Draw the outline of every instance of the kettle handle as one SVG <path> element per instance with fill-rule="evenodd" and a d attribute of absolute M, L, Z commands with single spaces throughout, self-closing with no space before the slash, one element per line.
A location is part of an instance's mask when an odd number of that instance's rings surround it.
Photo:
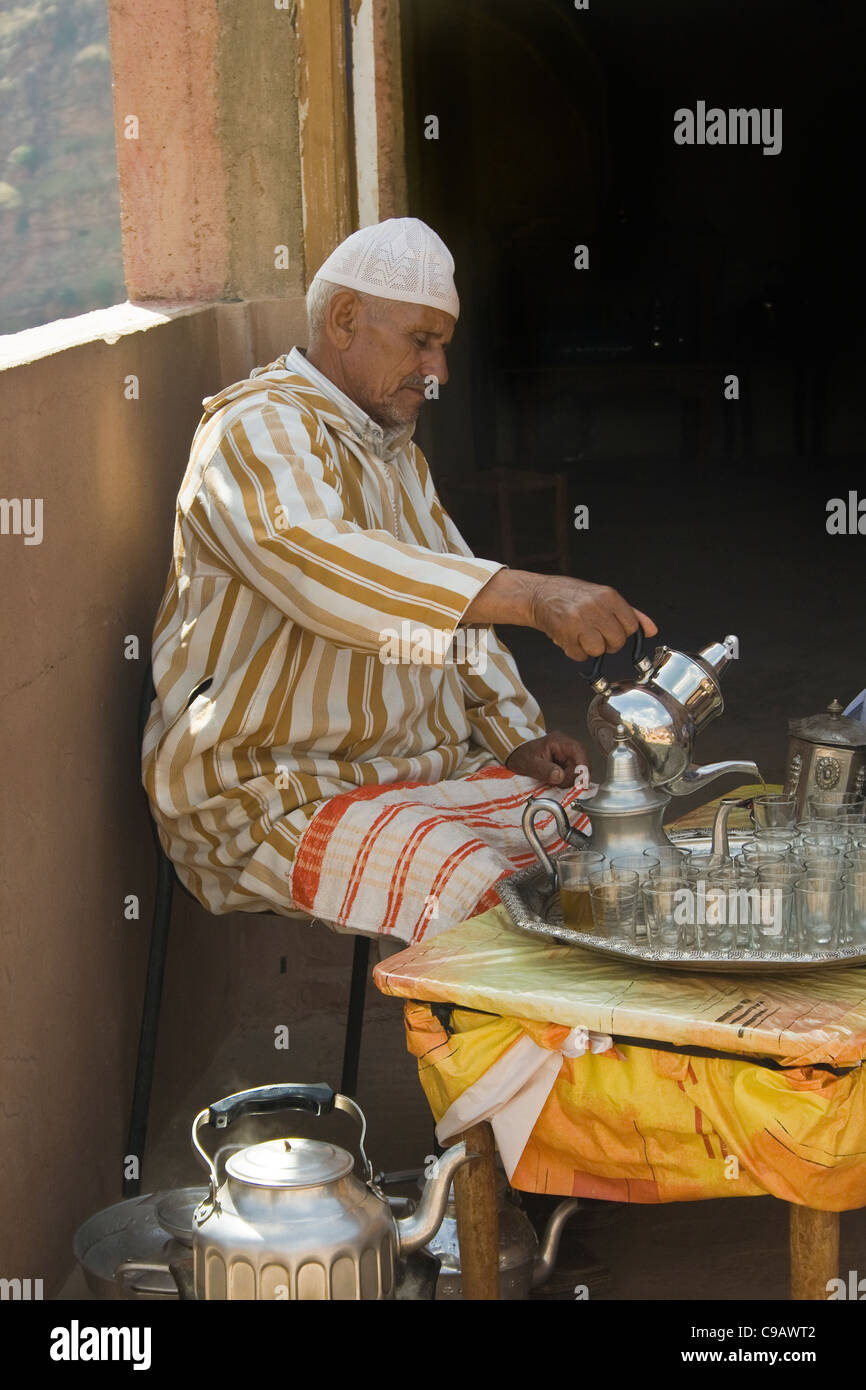
<path fill-rule="evenodd" d="M 633 636 L 631 656 L 633 665 L 638 666 L 643 659 L 645 634 L 639 625 Z M 590 684 L 594 684 L 600 678 L 603 664 L 607 653 L 603 653 L 595 658 L 589 673 L 577 668 L 579 675 Z"/>
<path fill-rule="evenodd" d="M 332 1088 L 325 1083 L 307 1084 L 284 1083 L 254 1088 L 236 1093 L 208 1106 L 208 1121 L 217 1129 L 225 1129 L 244 1114 L 262 1114 L 291 1109 L 304 1111 L 319 1116 L 333 1111 L 337 1097 Z"/>
<path fill-rule="evenodd" d="M 325 1083 L 304 1084 L 282 1083 L 242 1091 L 225 1098 L 200 1111 L 193 1122 L 191 1138 L 193 1147 L 199 1155 L 210 1176 L 210 1200 L 212 1205 L 216 1198 L 218 1179 L 214 1161 L 199 1142 L 198 1131 L 206 1122 L 218 1129 L 225 1129 L 244 1114 L 263 1114 L 286 1110 L 299 1110 L 319 1116 L 340 1110 L 356 1119 L 360 1127 L 359 1151 L 364 1167 L 366 1182 L 373 1183 L 373 1168 L 363 1146 L 366 1135 L 366 1119 L 361 1109 L 352 1098 L 336 1092 Z"/>

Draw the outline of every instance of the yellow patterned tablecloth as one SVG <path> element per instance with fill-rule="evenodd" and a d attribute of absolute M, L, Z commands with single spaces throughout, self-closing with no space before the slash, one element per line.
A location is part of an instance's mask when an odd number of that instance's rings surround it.
<path fill-rule="evenodd" d="M 387 959 L 376 968 L 373 978 L 384 993 L 414 999 L 457 1004 L 494 1014 L 587 1029 L 614 1035 L 777 1059 L 794 1068 L 823 1063 L 838 1067 L 857 1065 L 866 1054 L 866 966 L 790 974 L 745 974 L 685 973 L 615 962 L 571 946 L 547 943 L 516 930 L 503 908 L 497 908 Z"/>
<path fill-rule="evenodd" d="M 511 1180 L 517 1189 L 650 1202 L 768 1193 L 819 1209 L 842 1210 L 866 1205 L 866 1069 L 858 1065 L 866 1053 L 866 968 L 772 975 L 684 974 L 614 963 L 575 948 L 540 942 L 514 928 L 500 907 L 382 961 L 373 974 L 380 991 L 406 999 L 408 1048 L 418 1057 L 420 1078 L 436 1121 L 523 1037 L 555 1052 L 575 1025 L 614 1036 L 614 1050 L 564 1060 Z M 744 1054 L 742 1061 L 615 1043 L 623 1037 Z M 457 1005 L 447 1027 L 423 1000 Z M 772 1070 L 749 1058 L 774 1058 L 786 1070 Z M 823 1068 L 855 1068 L 840 1076 Z"/>

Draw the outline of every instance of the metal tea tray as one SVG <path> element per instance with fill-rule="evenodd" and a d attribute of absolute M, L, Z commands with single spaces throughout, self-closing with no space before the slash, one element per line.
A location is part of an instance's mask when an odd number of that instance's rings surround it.
<path fill-rule="evenodd" d="M 551 889 L 549 877 L 541 865 L 533 865 L 498 883 L 495 889 L 515 926 L 521 930 L 548 941 L 575 946 L 612 959 L 677 970 L 729 973 L 792 972 L 866 963 L 866 946 L 843 947 L 831 952 L 767 952 L 745 947 L 711 951 L 695 948 L 684 950 L 652 946 L 644 940 L 631 945 L 608 941 L 594 934 L 577 931 L 564 925 L 558 889 Z M 669 836 L 673 843 L 695 850 L 708 850 L 711 846 L 710 836 L 693 832 L 674 833 Z M 732 831 L 729 842 L 734 849 L 745 836 Z"/>

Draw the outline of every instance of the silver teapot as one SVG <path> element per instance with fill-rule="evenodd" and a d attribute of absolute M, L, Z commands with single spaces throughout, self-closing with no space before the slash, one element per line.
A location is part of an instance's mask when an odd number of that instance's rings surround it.
<path fill-rule="evenodd" d="M 842 706 L 835 698 L 821 714 L 789 721 L 789 737 L 785 789 L 785 794 L 796 799 L 798 818 L 805 815 L 809 795 L 820 796 L 829 792 L 849 792 L 861 797 L 866 786 L 866 726 L 860 721 L 844 715 Z"/>
<path fill-rule="evenodd" d="M 540 1242 L 527 1215 L 514 1201 L 504 1174 L 497 1171 L 496 1179 L 498 1210 L 499 1250 L 499 1300 L 527 1300 L 532 1290 L 545 1284 L 553 1273 L 564 1224 L 581 1207 L 577 1198 L 568 1198 L 559 1203 L 549 1217 Z M 435 1298 L 446 1301 L 462 1299 L 462 1275 L 455 1200 L 452 1187 L 443 1220 L 437 1232 L 425 1249 L 440 1261 Z"/>
<path fill-rule="evenodd" d="M 542 866 L 546 869 L 553 889 L 559 886 L 556 864 L 542 844 L 535 827 L 536 816 L 547 813 L 553 817 L 559 835 L 571 848 L 590 847 L 612 860 L 618 855 L 637 854 L 672 845 L 662 825 L 664 813 L 671 799 L 665 790 L 650 785 L 625 727 L 621 725 L 614 732 L 614 742 L 608 754 L 605 777 L 594 796 L 577 799 L 572 808 L 575 812 L 589 816 L 592 834 L 591 839 L 571 824 L 563 806 L 553 796 L 537 795 L 528 800 L 522 818 L 524 834 Z"/>
<path fill-rule="evenodd" d="M 417 1211 L 399 1221 L 373 1181 L 373 1171 L 363 1147 L 367 1124 L 357 1103 L 323 1084 L 305 1085 L 282 1084 L 242 1091 L 200 1111 L 192 1126 L 192 1143 L 210 1175 L 210 1190 L 193 1217 L 194 1284 L 198 1300 L 389 1300 L 395 1297 L 396 1261 L 426 1246 L 439 1228 L 445 1211 L 451 1180 L 457 1167 L 473 1157 L 460 1142 L 439 1158 L 436 1173 L 426 1187 Z M 353 1172 L 355 1159 L 348 1151 L 326 1142 L 295 1137 L 271 1140 L 236 1149 L 220 1166 L 199 1143 L 198 1131 L 207 1123 L 222 1131 L 244 1114 L 260 1114 L 290 1109 L 321 1115 L 337 1109 L 353 1116 L 362 1128 L 359 1149 L 367 1180 L 362 1182 Z"/>
<path fill-rule="evenodd" d="M 658 646 L 651 660 L 643 655 L 643 633 L 637 631 L 631 658 L 639 674 L 636 680 L 610 683 L 601 673 L 603 656 L 596 659 L 588 679 L 596 693 L 587 713 L 588 729 L 606 754 L 614 747 L 619 727 L 624 727 L 629 741 L 641 757 L 653 786 L 664 787 L 672 795 L 687 795 L 730 771 L 760 776 L 754 761 L 727 761 L 698 766 L 692 759 L 695 735 L 723 711 L 724 704 L 718 679 L 736 651 L 739 643 L 734 635 L 707 645 L 694 656 L 678 652 L 665 645 Z"/>

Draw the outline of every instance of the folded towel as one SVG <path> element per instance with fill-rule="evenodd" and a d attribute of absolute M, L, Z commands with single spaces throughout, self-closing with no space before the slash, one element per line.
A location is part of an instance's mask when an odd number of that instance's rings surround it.
<path fill-rule="evenodd" d="M 291 875 L 292 900 L 312 915 L 355 931 L 393 935 L 406 942 L 417 942 L 488 909 L 498 901 L 493 887 L 499 880 L 536 861 L 522 831 L 521 821 L 527 798 L 543 791 L 570 808 L 583 788 L 554 789 L 494 763 L 465 778 L 432 784 L 408 783 L 363 788 L 331 798 L 316 813 L 301 837 Z M 546 848 L 555 852 L 564 847 L 551 815 L 538 815 L 535 826 Z M 571 820 L 576 829 L 588 830 L 588 818 L 581 813 Z"/>
<path fill-rule="evenodd" d="M 594 1054 L 610 1051 L 613 1047 L 613 1037 L 578 1026 L 571 1029 L 555 1050 L 543 1047 L 526 1034 L 522 1036 L 452 1103 L 436 1127 L 436 1136 L 441 1144 L 483 1120 L 490 1120 L 509 1181 L 512 1177 L 534 1127 L 562 1070 L 563 1059 L 582 1057 L 588 1050 Z"/>

